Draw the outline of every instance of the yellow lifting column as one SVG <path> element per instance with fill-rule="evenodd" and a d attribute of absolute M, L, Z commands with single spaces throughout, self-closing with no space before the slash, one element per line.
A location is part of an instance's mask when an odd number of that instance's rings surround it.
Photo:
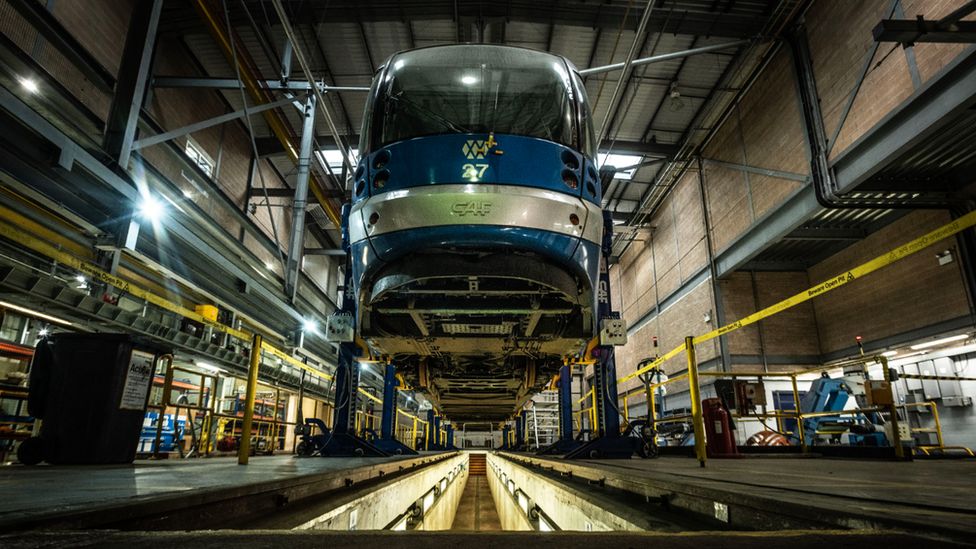
<path fill-rule="evenodd" d="M 260 334 L 255 334 L 252 339 L 252 343 L 247 383 L 244 415 L 238 455 L 238 464 L 247 466 L 250 453 L 250 443 L 253 420 L 258 373 L 261 361 L 262 347 L 262 338 Z"/>

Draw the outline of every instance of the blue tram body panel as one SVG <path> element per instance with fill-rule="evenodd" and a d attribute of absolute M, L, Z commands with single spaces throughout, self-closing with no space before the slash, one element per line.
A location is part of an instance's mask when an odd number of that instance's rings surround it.
<path fill-rule="evenodd" d="M 354 202 L 358 202 L 371 196 L 397 190 L 428 185 L 471 182 L 531 187 L 578 196 L 595 204 L 600 203 L 599 180 L 595 167 L 581 154 L 566 146 L 537 138 L 502 134 L 448 134 L 419 137 L 387 145 L 363 158 L 357 171 Z"/>
<path fill-rule="evenodd" d="M 587 282 L 590 288 L 595 288 L 599 270 L 599 246 L 602 223 L 599 213 L 599 182 L 595 167 L 581 154 L 563 145 L 532 137 L 484 134 L 449 134 L 414 138 L 382 147 L 361 160 L 357 173 L 351 223 L 364 229 L 350 235 L 353 263 L 353 278 L 357 293 L 387 264 L 417 251 L 434 248 L 452 248 L 461 250 L 508 251 L 533 253 Z M 446 221 L 434 215 L 420 215 L 418 208 L 425 208 L 437 197 L 431 193 L 455 186 L 470 201 L 441 204 L 441 208 L 455 207 L 457 216 Z M 511 224 L 512 216 L 507 216 L 508 223 L 492 224 L 492 218 L 497 215 L 499 194 L 511 196 L 522 194 L 536 203 L 518 201 L 514 203 L 527 223 L 521 226 Z M 385 223 L 390 208 L 381 213 L 370 205 L 386 200 L 405 203 L 393 214 L 397 218 L 393 226 L 378 234 L 370 233 L 370 216 L 375 210 Z M 564 223 L 556 230 L 546 230 L 546 217 L 563 214 L 574 207 L 581 227 L 575 234 L 566 233 Z M 424 203 L 405 202 L 414 195 Z M 464 223 L 465 219 L 478 218 L 479 224 Z"/>

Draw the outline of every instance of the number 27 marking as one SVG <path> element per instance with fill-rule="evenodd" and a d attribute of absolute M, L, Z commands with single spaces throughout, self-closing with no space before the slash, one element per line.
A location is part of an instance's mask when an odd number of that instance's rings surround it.
<path fill-rule="evenodd" d="M 470 180 L 477 180 L 481 178 L 489 166 L 488 164 L 469 164 L 471 163 L 462 165 L 462 178 Z"/>

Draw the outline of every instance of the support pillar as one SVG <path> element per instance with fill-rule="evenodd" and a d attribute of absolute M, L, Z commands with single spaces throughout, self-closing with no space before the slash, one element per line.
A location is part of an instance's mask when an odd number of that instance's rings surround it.
<path fill-rule="evenodd" d="M 392 364 L 387 364 L 384 373 L 384 387 L 381 420 L 380 438 L 373 442 L 374 446 L 389 454 L 396 455 L 415 455 L 418 453 L 401 442 L 396 438 L 395 427 L 397 412 L 398 397 L 397 387 L 399 382 L 396 377 L 396 367 Z"/>
<path fill-rule="evenodd" d="M 285 293 L 293 303 L 296 296 L 304 246 L 305 226 L 305 212 L 309 187 L 310 170 L 315 129 L 315 96 L 309 96 L 304 109 L 303 128 L 298 161 L 292 212 L 292 222 L 285 275 Z"/>
<path fill-rule="evenodd" d="M 525 445 L 525 412 L 523 411 L 515 416 L 515 441 L 513 450 L 522 450 Z"/>
<path fill-rule="evenodd" d="M 581 443 L 575 440 L 573 434 L 572 372 L 572 365 L 565 364 L 560 369 L 559 378 L 557 382 L 559 418 L 559 428 L 560 434 L 558 440 L 553 444 L 540 450 L 538 454 L 542 455 L 565 454 L 579 447 Z"/>
<path fill-rule="evenodd" d="M 387 453 L 360 437 L 355 428 L 355 423 L 360 381 L 360 364 L 356 359 L 362 351 L 354 341 L 344 341 L 339 344 L 338 361 L 335 373 L 335 403 L 332 433 L 327 433 L 328 441 L 320 452 L 320 456 L 333 457 L 370 457 L 387 456 Z M 343 248 L 347 251 L 344 287 L 350 293 L 352 271 L 349 250 L 347 223 L 350 205 L 346 204 L 343 208 Z M 339 313 L 352 315 L 355 319 L 355 299 L 347 292 L 342 300 Z"/>
<path fill-rule="evenodd" d="M 512 448 L 509 442 L 511 430 L 511 425 L 506 424 L 502 426 L 502 443 L 498 450 L 511 450 Z"/>
<path fill-rule="evenodd" d="M 613 345 L 597 345 L 590 353 L 595 360 L 593 388 L 595 395 L 597 425 L 594 430 L 594 439 L 566 455 L 565 459 L 596 458 L 628 459 L 634 454 L 640 441 L 637 437 L 621 436 L 620 423 L 620 414 L 617 404 L 618 399 L 614 349 Z M 612 247 L 613 223 L 610 211 L 603 211 L 604 224 L 598 294 L 598 316 L 599 321 L 596 332 L 600 332 L 602 321 L 619 318 L 619 313 L 611 311 L 610 282 L 608 267 Z"/>

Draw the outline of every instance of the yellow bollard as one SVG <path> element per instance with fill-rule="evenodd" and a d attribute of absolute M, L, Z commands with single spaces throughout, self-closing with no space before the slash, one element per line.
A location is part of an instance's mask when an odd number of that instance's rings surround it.
<path fill-rule="evenodd" d="M 252 343 L 247 383 L 244 415 L 238 455 L 238 464 L 247 466 L 250 452 L 250 441 L 253 421 L 257 379 L 259 368 L 261 361 L 261 353 L 262 337 L 256 333 L 252 338 Z"/>
<path fill-rule="evenodd" d="M 685 338 L 685 345 L 687 354 L 689 383 L 689 391 L 691 402 L 691 407 L 693 426 L 695 437 L 695 453 L 701 467 L 705 467 L 706 460 L 705 439 L 703 416 L 699 383 L 698 366 L 694 346 L 693 337 L 690 336 Z"/>

